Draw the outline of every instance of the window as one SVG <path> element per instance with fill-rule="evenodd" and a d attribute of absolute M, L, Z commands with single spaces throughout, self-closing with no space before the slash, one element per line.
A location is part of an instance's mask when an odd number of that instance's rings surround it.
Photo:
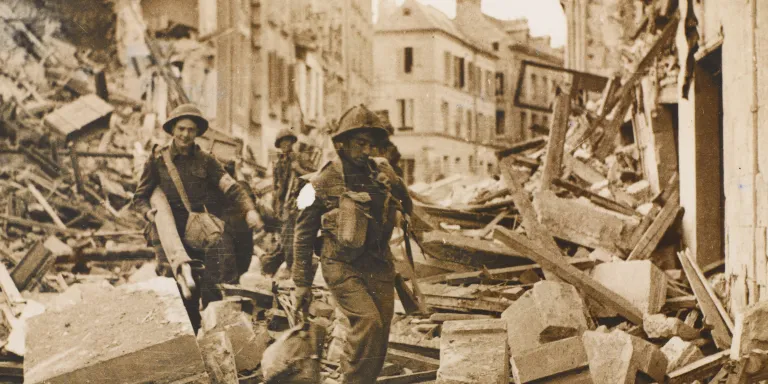
<path fill-rule="evenodd" d="M 449 86 L 452 85 L 453 62 L 453 57 L 450 52 L 445 51 L 444 54 L 444 76 L 445 84 Z"/>
<path fill-rule="evenodd" d="M 414 108 L 414 99 L 398 99 L 396 105 L 397 103 L 397 121 L 399 124 L 398 130 L 402 131 L 412 131 L 414 128 L 413 122 Z"/>
<path fill-rule="evenodd" d="M 549 117 L 548 115 L 544 115 L 543 118 L 543 125 L 547 127 L 549 127 Z"/>
<path fill-rule="evenodd" d="M 465 86 L 465 67 L 464 69 L 465 62 L 464 58 L 454 57 L 454 87 L 462 90 Z"/>
<path fill-rule="evenodd" d="M 504 95 L 504 74 L 501 72 L 497 72 L 495 76 L 496 80 L 496 86 L 495 95 L 500 96 Z"/>
<path fill-rule="evenodd" d="M 462 129 L 463 113 L 463 108 L 459 105 L 457 108 L 455 124 L 455 136 L 460 138 Z"/>
<path fill-rule="evenodd" d="M 495 91 L 493 73 L 490 71 L 486 71 L 486 96 L 490 98 L 494 96 Z"/>
<path fill-rule="evenodd" d="M 469 63 L 467 64 L 468 70 L 467 69 L 468 75 L 468 89 L 470 93 L 474 93 L 474 90 L 476 83 L 474 76 L 475 74 L 474 68 L 474 64 L 473 63 Z"/>
<path fill-rule="evenodd" d="M 539 115 L 535 113 L 532 113 L 532 125 L 539 125 Z"/>
<path fill-rule="evenodd" d="M 485 117 L 482 113 L 478 113 L 477 118 L 476 134 L 477 138 L 475 138 L 479 141 L 482 141 L 486 139 L 485 133 L 486 135 L 485 128 Z"/>
<path fill-rule="evenodd" d="M 497 110 L 496 113 L 496 134 L 499 135 L 504 135 L 505 133 L 505 111 L 503 110 Z"/>
<path fill-rule="evenodd" d="M 520 114 L 520 125 L 521 129 L 526 130 L 524 129 L 528 128 L 527 123 L 527 115 L 525 111 L 521 111 Z"/>
<path fill-rule="evenodd" d="M 471 141 L 475 140 L 473 133 L 473 125 L 472 112 L 471 110 L 467 110 L 466 116 L 467 124 L 467 139 Z"/>
<path fill-rule="evenodd" d="M 494 51 L 498 51 L 499 49 L 499 42 L 493 42 L 492 45 L 492 47 Z"/>
<path fill-rule="evenodd" d="M 450 113 L 449 106 L 448 102 L 443 101 L 441 107 L 441 114 L 443 121 L 443 129 L 444 133 L 449 133 L 450 131 Z"/>
<path fill-rule="evenodd" d="M 468 162 L 470 172 L 474 174 L 476 171 L 477 166 L 474 155 L 469 155 Z"/>
<path fill-rule="evenodd" d="M 537 98 L 538 96 L 538 90 L 537 77 L 535 74 L 531 74 L 530 80 L 531 86 L 531 93 L 528 98 Z"/>
<path fill-rule="evenodd" d="M 544 94 L 540 95 L 543 97 L 541 99 L 545 101 L 548 95 L 549 91 L 549 80 L 545 75 L 542 79 L 542 89 L 544 93 Z"/>
<path fill-rule="evenodd" d="M 404 72 L 407 73 L 411 73 L 413 68 L 413 48 L 411 47 L 405 47 L 404 50 Z"/>

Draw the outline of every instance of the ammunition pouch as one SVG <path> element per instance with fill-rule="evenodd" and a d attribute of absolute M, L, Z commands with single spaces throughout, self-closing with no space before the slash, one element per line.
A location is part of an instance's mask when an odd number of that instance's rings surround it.
<path fill-rule="evenodd" d="M 368 193 L 345 191 L 339 198 L 338 208 L 334 208 L 321 216 L 321 228 L 330 236 L 324 236 L 323 247 L 329 242 L 335 242 L 335 251 L 332 258 L 342 261 L 350 262 L 356 259 L 363 253 L 367 238 L 368 224 L 371 219 L 370 208 L 371 197 Z"/>

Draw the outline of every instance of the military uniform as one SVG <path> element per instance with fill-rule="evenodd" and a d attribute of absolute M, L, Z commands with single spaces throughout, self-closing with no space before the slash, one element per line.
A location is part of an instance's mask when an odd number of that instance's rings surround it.
<path fill-rule="evenodd" d="M 278 153 L 278 158 L 273 167 L 273 210 L 281 222 L 280 241 L 279 246 L 273 251 L 263 257 L 261 261 L 263 274 L 274 275 L 282 263 L 286 263 L 289 271 L 293 263 L 293 246 L 294 228 L 297 216 L 296 205 L 296 199 L 298 192 L 305 182 L 300 177 L 311 172 L 309 165 L 295 152 Z M 274 147 L 278 148 L 282 140 L 289 140 L 294 143 L 299 139 L 288 129 L 283 129 L 277 136 Z"/>
<path fill-rule="evenodd" d="M 347 336 L 346 360 L 342 362 L 345 383 L 374 383 L 383 365 L 386 355 L 390 327 L 394 309 L 394 286 L 395 270 L 389 241 L 399 216 L 396 212 L 411 213 L 412 202 L 402 181 L 384 158 L 370 159 L 368 165 L 361 167 L 341 157 L 326 164 L 311 180 L 311 185 L 315 192 L 315 200 L 311 205 L 299 212 L 295 230 L 293 279 L 298 287 L 308 287 L 312 285 L 314 270 L 312 266 L 312 256 L 318 230 L 322 231 L 320 255 L 323 275 L 335 300 L 350 322 L 351 329 Z M 336 238 L 333 220 L 323 219 L 324 215 L 339 207 L 339 198 L 345 191 L 366 192 L 370 195 L 370 215 L 363 250 L 353 251 L 343 248 Z"/>
<path fill-rule="evenodd" d="M 145 164 L 139 184 L 134 195 L 134 205 L 138 211 L 145 215 L 151 209 L 150 198 L 155 188 L 159 187 L 165 194 L 173 213 L 179 235 L 183 240 L 187 219 L 189 215 L 172 180 L 162 155 L 166 151 L 170 151 L 172 160 L 176 167 L 194 212 L 202 212 L 206 209 L 215 216 L 222 217 L 226 206 L 233 205 L 243 213 L 255 209 L 254 204 L 243 189 L 226 172 L 222 166 L 213 156 L 204 152 L 196 144 L 184 153 L 172 143 L 160 148 L 153 148 L 152 154 Z M 225 228 L 224 234 L 219 244 L 204 252 L 185 246 L 190 257 L 204 262 L 205 268 L 201 277 L 200 292 L 204 307 L 208 302 L 220 299 L 220 294 L 215 285 L 221 283 L 236 283 L 238 276 L 235 266 L 232 231 Z M 165 256 L 154 225 L 150 225 L 148 239 L 161 261 L 165 261 Z M 196 320 L 197 303 L 194 298 L 186 302 L 193 324 Z"/>

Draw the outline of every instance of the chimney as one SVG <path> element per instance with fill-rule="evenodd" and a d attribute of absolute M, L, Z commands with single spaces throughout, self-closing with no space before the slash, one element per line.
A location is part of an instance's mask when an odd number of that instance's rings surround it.
<path fill-rule="evenodd" d="M 456 0 L 456 12 L 457 16 L 464 14 L 468 15 L 473 14 L 481 14 L 481 6 L 482 0 Z"/>
<path fill-rule="evenodd" d="M 381 20 L 392 14 L 397 8 L 396 1 L 394 0 L 378 0 L 378 15 L 376 19 Z"/>

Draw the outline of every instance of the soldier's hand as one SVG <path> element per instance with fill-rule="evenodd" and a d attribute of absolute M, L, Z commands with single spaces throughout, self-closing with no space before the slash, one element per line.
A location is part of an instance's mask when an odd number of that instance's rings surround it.
<path fill-rule="evenodd" d="M 151 223 L 152 223 L 155 221 L 155 217 L 157 210 L 158 209 L 153 208 L 151 209 L 145 213 L 145 219 Z"/>
<path fill-rule="evenodd" d="M 249 210 L 246 215 L 246 221 L 248 225 L 251 230 L 260 230 L 264 227 L 264 223 L 261 217 L 256 210 Z"/>
<path fill-rule="evenodd" d="M 297 318 L 298 319 L 304 320 L 308 314 L 309 308 L 312 298 L 312 294 L 311 287 L 299 287 L 297 286 L 293 292 L 294 296 L 294 300 Z"/>

